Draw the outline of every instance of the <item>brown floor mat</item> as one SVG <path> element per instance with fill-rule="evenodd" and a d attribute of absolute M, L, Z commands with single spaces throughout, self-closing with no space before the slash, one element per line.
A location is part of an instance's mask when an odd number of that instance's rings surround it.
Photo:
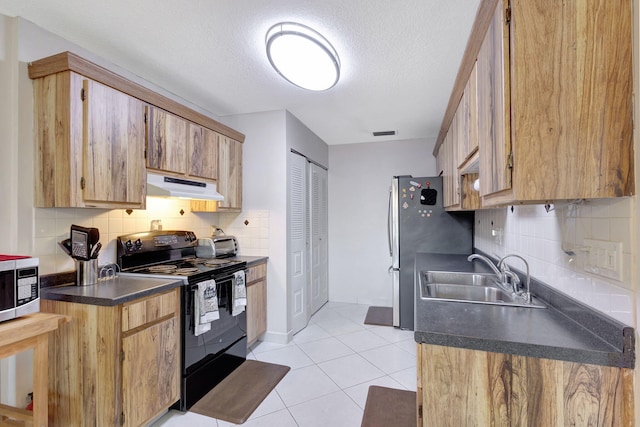
<path fill-rule="evenodd" d="M 236 424 L 244 423 L 290 369 L 291 367 L 252 360 L 247 360 L 241 365 L 188 410 L 196 413 Z"/>
<path fill-rule="evenodd" d="M 393 309 L 390 307 L 381 307 L 371 306 L 368 310 L 365 319 L 364 324 L 386 326 L 393 326 Z"/>
<path fill-rule="evenodd" d="M 416 393 L 411 391 L 395 389 L 377 386 L 370 386 L 363 416 L 361 427 L 416 427 Z"/>

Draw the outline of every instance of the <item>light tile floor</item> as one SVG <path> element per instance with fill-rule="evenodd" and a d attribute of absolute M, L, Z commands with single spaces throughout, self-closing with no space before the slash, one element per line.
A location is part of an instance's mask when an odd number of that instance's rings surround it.
<path fill-rule="evenodd" d="M 256 344 L 249 353 L 247 358 L 290 366 L 290 371 L 243 425 L 247 427 L 321 427 L 360 427 L 369 386 L 374 385 L 416 391 L 416 344 L 411 331 L 404 331 L 389 327 L 365 325 L 364 321 L 369 305 L 364 305 L 329 302 L 313 315 L 307 327 L 294 336 L 293 341 L 286 345 L 263 342 Z M 156 427 L 188 426 L 193 427 L 228 427 L 234 424 L 189 412 L 183 414 L 176 411 L 170 411 L 151 426 Z"/>

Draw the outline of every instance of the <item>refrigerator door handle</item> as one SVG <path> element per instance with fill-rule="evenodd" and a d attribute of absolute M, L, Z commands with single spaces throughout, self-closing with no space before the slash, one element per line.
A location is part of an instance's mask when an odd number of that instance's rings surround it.
<path fill-rule="evenodd" d="M 393 186 L 389 190 L 389 209 L 387 212 L 387 240 L 389 243 L 389 256 L 393 258 Z"/>
<path fill-rule="evenodd" d="M 389 191 L 388 210 L 387 232 L 388 236 L 388 243 L 390 256 L 393 257 L 392 240 L 392 223 L 391 225 L 392 219 L 392 190 L 391 187 Z"/>

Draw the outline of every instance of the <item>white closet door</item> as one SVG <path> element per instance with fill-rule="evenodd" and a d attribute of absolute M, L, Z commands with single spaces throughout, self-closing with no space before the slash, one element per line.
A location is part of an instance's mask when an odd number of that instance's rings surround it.
<path fill-rule="evenodd" d="M 288 219 L 289 226 L 288 265 L 288 272 L 290 288 L 290 323 L 293 335 L 305 327 L 309 317 L 307 295 L 308 268 L 307 255 L 307 237 L 308 233 L 306 220 L 307 212 L 307 162 L 305 158 L 289 152 L 288 171 L 289 199 L 288 204 L 289 208 Z"/>
<path fill-rule="evenodd" d="M 311 263 L 310 268 L 311 272 L 310 307 L 310 314 L 314 313 L 328 301 L 328 200 L 327 171 L 315 164 L 311 164 L 309 169 L 310 181 L 309 201 L 310 207 L 310 231 L 311 251 L 310 255 Z"/>

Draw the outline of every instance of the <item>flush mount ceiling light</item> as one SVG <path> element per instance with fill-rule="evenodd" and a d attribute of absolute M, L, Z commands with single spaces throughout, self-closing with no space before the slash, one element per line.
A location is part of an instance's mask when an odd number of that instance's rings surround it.
<path fill-rule="evenodd" d="M 340 74 L 340 62 L 336 51 L 326 38 L 311 28 L 297 23 L 289 22 L 282 22 L 271 27 L 266 36 L 266 49 L 269 60 L 274 69 L 284 78 L 291 83 L 302 88 L 315 91 L 320 91 L 330 89 L 338 82 Z"/>

